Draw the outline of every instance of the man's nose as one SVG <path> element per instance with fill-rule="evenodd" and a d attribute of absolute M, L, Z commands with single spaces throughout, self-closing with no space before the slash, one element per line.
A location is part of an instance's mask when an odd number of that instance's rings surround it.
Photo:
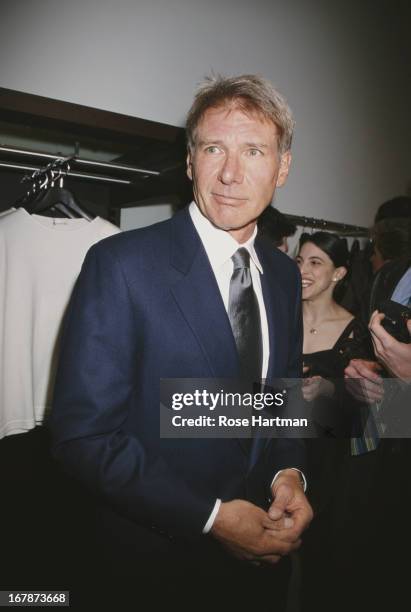
<path fill-rule="evenodd" d="M 228 153 L 225 157 L 224 162 L 220 170 L 219 178 L 223 184 L 240 183 L 243 181 L 244 175 L 243 165 L 238 154 Z"/>

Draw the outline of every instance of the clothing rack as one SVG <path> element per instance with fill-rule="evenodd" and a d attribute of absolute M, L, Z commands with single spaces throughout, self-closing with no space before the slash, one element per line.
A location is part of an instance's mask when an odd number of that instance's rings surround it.
<path fill-rule="evenodd" d="M 131 185 L 136 175 L 143 179 L 153 176 L 158 177 L 161 173 L 158 171 L 146 169 L 124 164 L 120 164 L 113 162 L 105 162 L 81 158 L 74 155 L 69 157 L 70 161 L 70 176 L 83 179 L 111 183 L 117 183 L 125 185 Z M 40 170 L 42 166 L 41 160 L 51 162 L 59 160 L 64 156 L 25 149 L 18 148 L 4 145 L 0 145 L 0 167 L 23 171 L 28 170 L 33 171 Z M 19 162 L 15 160 L 22 159 L 28 159 L 32 162 L 30 165 Z M 87 170 L 91 171 L 95 170 L 98 174 L 88 172 Z M 78 169 L 85 168 L 86 172 Z"/>
<path fill-rule="evenodd" d="M 118 184 L 129 185 L 133 182 L 130 180 L 123 179 L 106 176 L 93 175 L 89 174 L 81 173 L 70 171 L 70 176 L 78 178 L 103 182 L 108 183 L 113 183 Z M 16 170 L 23 171 L 29 171 L 34 172 L 39 170 L 41 168 L 38 166 L 32 166 L 14 163 L 8 163 L 0 161 L 0 167 Z"/>
<path fill-rule="evenodd" d="M 296 225 L 306 228 L 311 228 L 317 231 L 328 231 L 337 233 L 341 236 L 358 237 L 367 237 L 369 234 L 369 229 L 366 227 L 325 220 L 312 217 L 293 215 L 294 214 L 283 213 L 287 218 Z"/>

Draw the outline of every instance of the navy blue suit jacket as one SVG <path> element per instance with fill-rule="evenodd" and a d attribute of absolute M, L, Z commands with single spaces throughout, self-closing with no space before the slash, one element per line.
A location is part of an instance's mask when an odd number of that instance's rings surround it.
<path fill-rule="evenodd" d="M 70 472 L 100 494 L 117 512 L 141 526 L 156 526 L 169 534 L 200 535 L 218 497 L 224 501 L 248 497 L 248 455 L 238 439 L 162 439 L 159 434 L 160 378 L 227 378 L 239 376 L 239 363 L 231 328 L 217 284 L 204 249 L 187 210 L 168 221 L 105 239 L 91 248 L 85 260 L 66 315 L 53 409 L 50 423 L 54 440 L 54 453 Z M 263 267 L 262 286 L 268 320 L 271 351 L 267 377 L 300 377 L 302 332 L 300 305 L 300 278 L 296 265 L 279 251 L 256 240 L 256 249 Z M 293 466 L 303 468 L 302 446 L 295 440 L 272 440 L 262 453 L 252 477 L 266 500 L 274 473 L 279 469 Z"/>

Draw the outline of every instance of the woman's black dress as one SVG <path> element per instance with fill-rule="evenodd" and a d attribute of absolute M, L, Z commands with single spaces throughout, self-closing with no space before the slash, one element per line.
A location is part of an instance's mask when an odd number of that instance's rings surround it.
<path fill-rule="evenodd" d="M 318 438 L 307 439 L 309 488 L 307 494 L 314 510 L 315 518 L 304 536 L 301 550 L 302 578 L 301 606 L 303 611 L 338 609 L 338 599 L 340 590 L 341 570 L 345 564 L 345 559 L 350 558 L 349 544 L 346 537 L 352 509 L 350 498 L 356 486 L 352 481 L 352 461 L 356 459 L 351 457 L 350 431 L 355 427 L 350 417 L 357 412 L 358 405 L 345 389 L 344 382 L 344 370 L 351 358 L 372 358 L 372 347 L 368 331 L 361 321 L 354 318 L 348 324 L 332 348 L 303 355 L 304 365 L 310 367 L 307 376 L 321 376 L 333 382 L 335 389 L 333 396 L 317 399 L 314 413 L 320 411 L 320 425 L 317 429 Z M 342 427 L 338 417 L 342 412 L 345 416 Z M 311 401 L 306 407 L 312 411 Z M 328 421 L 323 419 L 328 413 Z"/>

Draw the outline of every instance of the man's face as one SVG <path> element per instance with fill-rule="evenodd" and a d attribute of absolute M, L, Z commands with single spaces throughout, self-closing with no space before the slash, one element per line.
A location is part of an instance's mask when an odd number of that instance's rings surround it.
<path fill-rule="evenodd" d="M 257 115 L 245 114 L 241 109 L 225 107 L 209 108 L 198 124 L 194 149 L 187 157 L 187 174 L 192 179 L 195 200 L 203 215 L 209 219 L 216 227 L 227 231 L 240 243 L 245 242 L 252 234 L 258 217 L 272 200 L 276 187 L 284 184 L 287 178 L 291 157 L 289 151 L 280 156 L 277 144 L 277 127 L 271 122 L 263 119 Z"/>

